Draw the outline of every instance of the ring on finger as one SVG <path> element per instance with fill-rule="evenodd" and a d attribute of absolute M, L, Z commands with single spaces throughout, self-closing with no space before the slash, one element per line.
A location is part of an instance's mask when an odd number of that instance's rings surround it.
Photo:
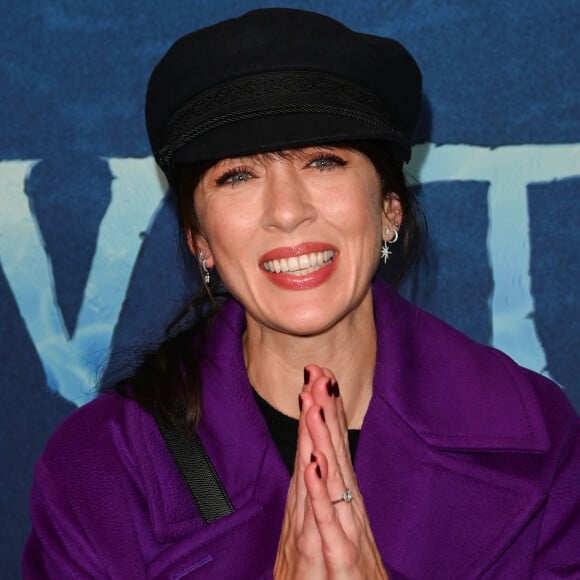
<path fill-rule="evenodd" d="M 337 504 L 341 502 L 350 503 L 351 503 L 353 498 L 351 490 L 347 488 L 344 492 L 342 496 L 338 499 L 331 502 L 333 504 Z"/>

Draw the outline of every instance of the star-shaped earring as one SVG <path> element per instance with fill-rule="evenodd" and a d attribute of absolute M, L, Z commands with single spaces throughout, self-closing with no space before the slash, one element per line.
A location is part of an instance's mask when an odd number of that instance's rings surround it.
<path fill-rule="evenodd" d="M 389 247 L 389 245 L 397 242 L 398 238 L 398 231 L 396 228 L 392 229 L 387 225 L 384 230 L 384 236 L 389 238 L 394 231 L 394 234 L 392 238 L 383 240 L 383 244 L 381 250 L 381 259 L 383 259 L 385 264 L 386 264 L 389 258 L 393 254 Z"/>
<path fill-rule="evenodd" d="M 386 240 L 385 240 L 381 249 L 381 259 L 383 259 L 385 264 L 386 264 L 389 258 L 392 254 L 392 253 L 389 248 Z"/>

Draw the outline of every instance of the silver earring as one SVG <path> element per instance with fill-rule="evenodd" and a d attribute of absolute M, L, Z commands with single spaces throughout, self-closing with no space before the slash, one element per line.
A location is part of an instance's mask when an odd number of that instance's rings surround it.
<path fill-rule="evenodd" d="M 204 277 L 204 283 L 207 287 L 210 283 L 210 273 L 206 266 L 206 261 L 207 261 L 204 255 L 203 251 L 200 251 L 199 256 L 199 260 Z"/>
<path fill-rule="evenodd" d="M 394 236 L 389 240 L 383 240 L 381 251 L 381 260 L 383 258 L 385 265 L 392 254 L 389 245 L 397 243 L 398 237 L 398 229 L 392 229 L 387 226 L 384 230 L 385 237 L 389 237 L 394 231 Z M 394 226 L 398 226 L 398 222 L 395 222 Z"/>

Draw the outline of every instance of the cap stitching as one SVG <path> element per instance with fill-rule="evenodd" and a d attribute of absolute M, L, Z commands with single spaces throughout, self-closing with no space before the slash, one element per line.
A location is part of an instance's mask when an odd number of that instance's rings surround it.
<path fill-rule="evenodd" d="M 407 142 L 405 135 L 392 127 L 384 100 L 367 88 L 353 81 L 317 71 L 272 71 L 250 75 L 225 82 L 194 97 L 181 107 L 167 122 L 163 144 L 156 150 L 156 159 L 164 170 L 171 167 L 172 159 L 176 151 L 196 138 L 212 130 L 239 121 L 279 114 L 304 113 L 326 113 L 360 120 L 371 126 L 387 130 L 395 138 Z M 286 102 L 267 105 L 250 106 L 252 101 L 265 100 L 285 100 Z M 238 110 L 230 110 L 238 105 Z"/>
<path fill-rule="evenodd" d="M 172 159 L 177 151 L 195 139 L 210 131 L 239 121 L 253 119 L 273 115 L 299 113 L 326 113 L 360 120 L 371 126 L 385 130 L 401 140 L 407 140 L 402 133 L 376 117 L 347 107 L 340 107 L 331 105 L 311 103 L 307 104 L 293 104 L 261 107 L 228 113 L 220 116 L 187 130 L 177 130 L 178 135 L 158 151 L 156 158 L 160 166 L 164 169 L 171 167 Z"/>

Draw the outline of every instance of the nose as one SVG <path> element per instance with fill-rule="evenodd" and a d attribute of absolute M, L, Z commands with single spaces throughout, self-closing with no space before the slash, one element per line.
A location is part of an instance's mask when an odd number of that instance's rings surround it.
<path fill-rule="evenodd" d="M 311 196 L 308 188 L 300 174 L 298 169 L 289 164 L 283 163 L 278 163 L 268 173 L 265 192 L 263 220 L 264 228 L 271 230 L 276 229 L 286 232 L 291 232 L 304 223 L 313 219 L 315 214 L 315 209 L 312 203 Z"/>

